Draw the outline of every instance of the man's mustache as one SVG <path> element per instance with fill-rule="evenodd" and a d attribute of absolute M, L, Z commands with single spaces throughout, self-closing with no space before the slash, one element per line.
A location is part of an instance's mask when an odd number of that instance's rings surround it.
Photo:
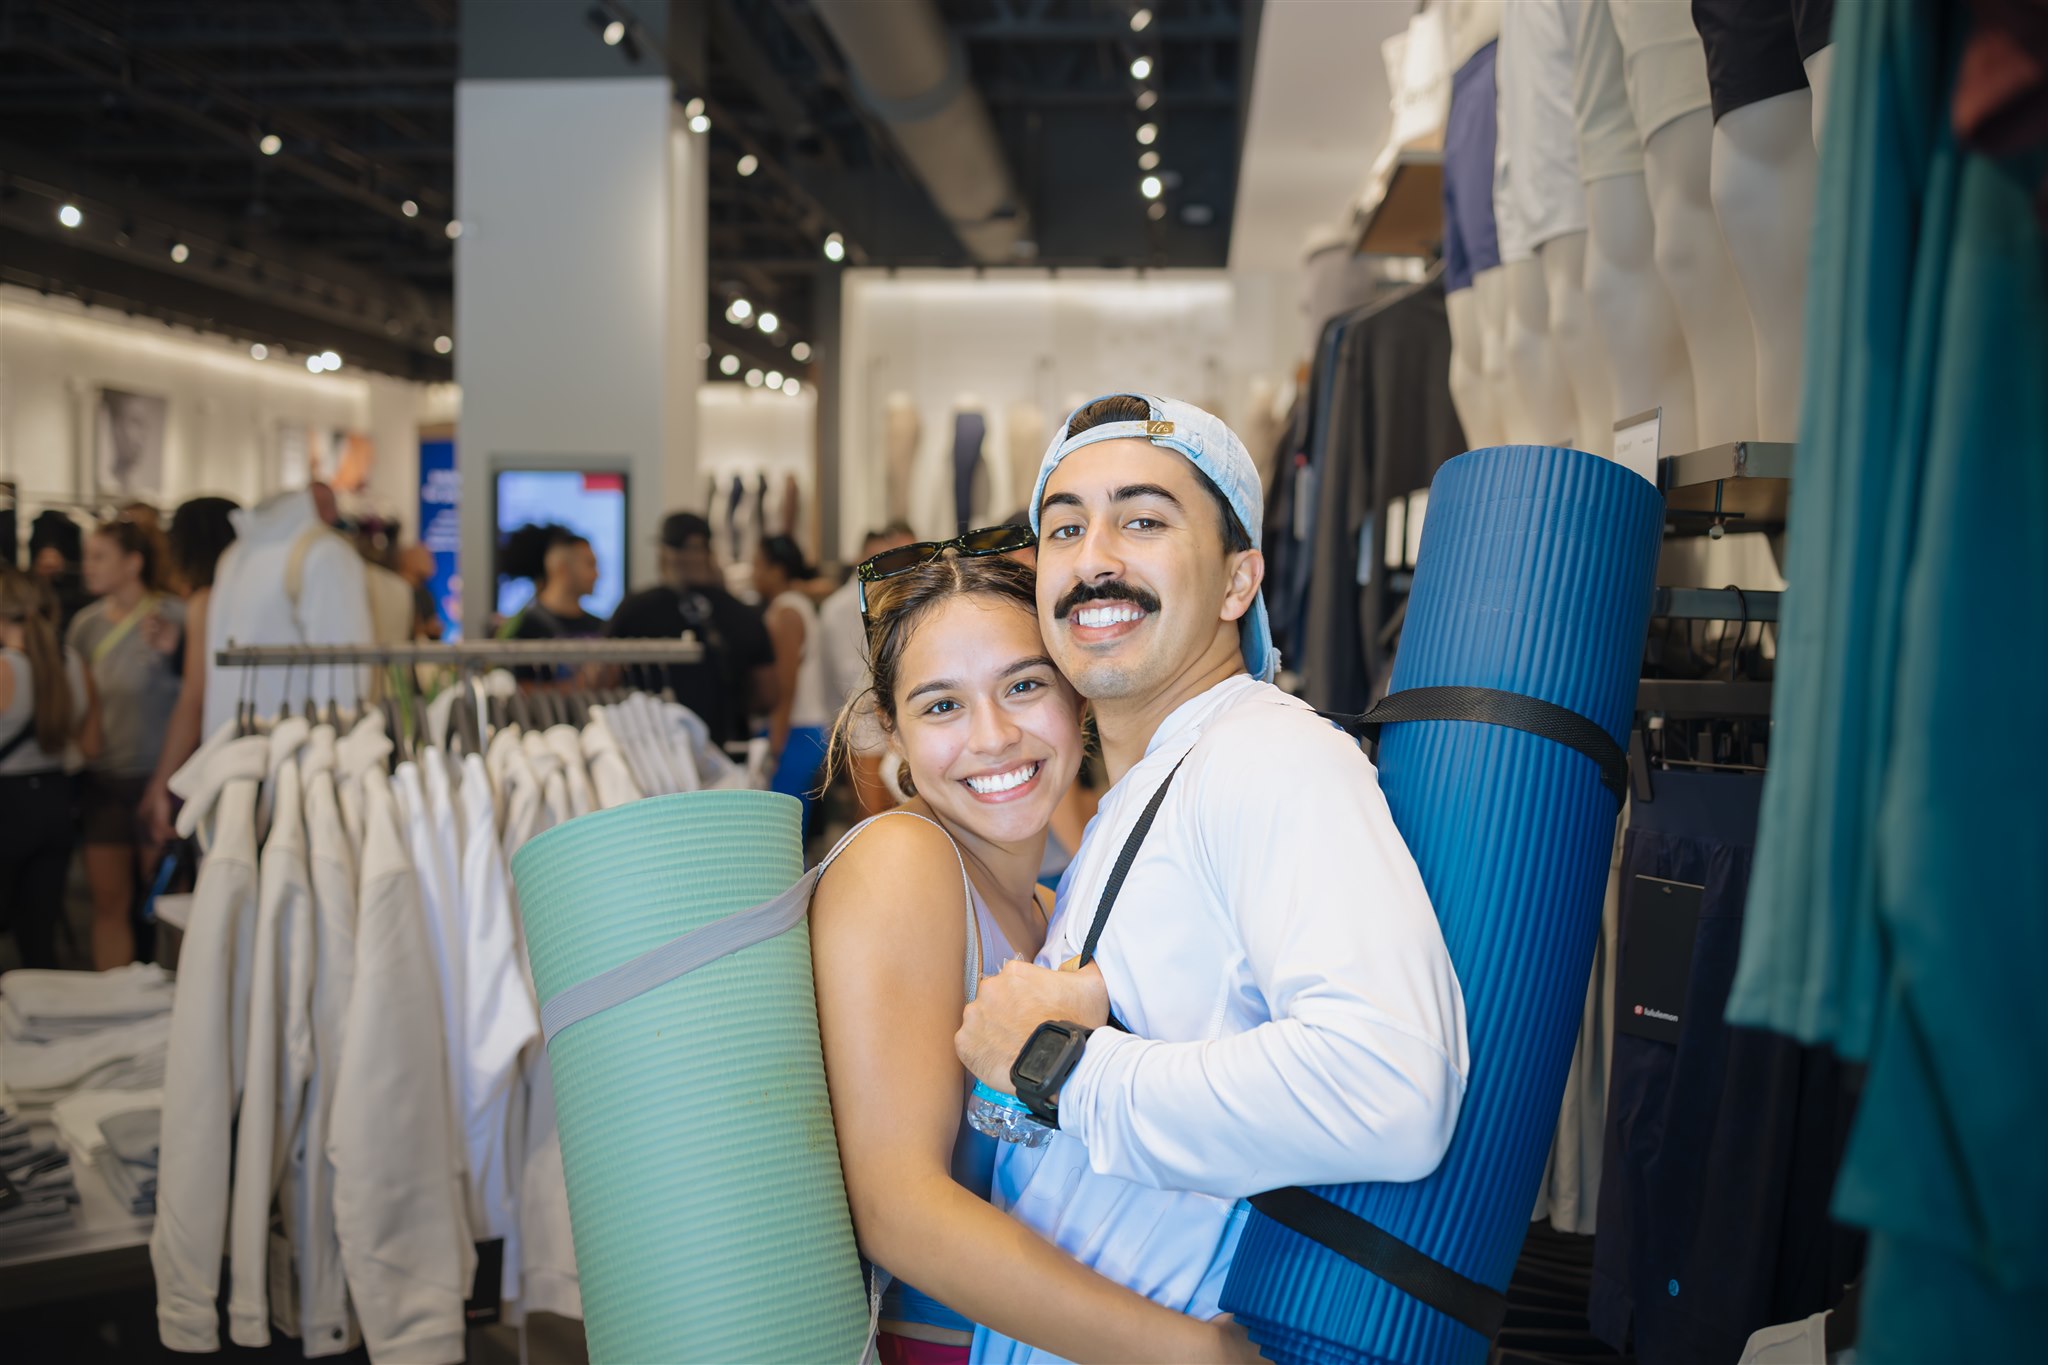
<path fill-rule="evenodd" d="M 1125 601 L 1133 603 L 1148 613 L 1157 613 L 1160 609 L 1159 599 L 1145 590 L 1131 586 L 1120 580 L 1099 584 L 1078 584 L 1059 599 L 1052 612 L 1056 620 L 1064 621 L 1073 610 L 1086 604 L 1102 601 Z"/>

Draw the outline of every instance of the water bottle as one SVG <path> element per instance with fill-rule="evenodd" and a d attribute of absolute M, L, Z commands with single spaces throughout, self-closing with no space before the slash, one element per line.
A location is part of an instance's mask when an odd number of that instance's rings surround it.
<path fill-rule="evenodd" d="M 978 1132 L 1005 1142 L 1016 1143 L 1028 1148 L 1040 1147 L 1048 1141 L 1055 1130 L 1031 1114 L 1022 1101 L 977 1081 L 968 1102 L 967 1117 L 969 1124 Z"/>

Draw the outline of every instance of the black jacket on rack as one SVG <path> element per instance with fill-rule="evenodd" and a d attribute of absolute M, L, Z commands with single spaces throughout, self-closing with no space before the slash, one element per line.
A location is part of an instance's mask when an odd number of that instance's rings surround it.
<path fill-rule="evenodd" d="M 1349 315 L 1335 357 L 1321 451 L 1309 453 L 1317 474 L 1316 512 L 1309 542 L 1295 550 L 1308 558 L 1297 667 L 1309 702 L 1322 710 L 1361 712 L 1385 687 L 1393 656 L 1391 640 L 1382 639 L 1405 594 L 1385 562 L 1390 506 L 1429 484 L 1437 468 L 1466 447 L 1449 391 L 1450 337 L 1441 279 L 1433 277 Z"/>

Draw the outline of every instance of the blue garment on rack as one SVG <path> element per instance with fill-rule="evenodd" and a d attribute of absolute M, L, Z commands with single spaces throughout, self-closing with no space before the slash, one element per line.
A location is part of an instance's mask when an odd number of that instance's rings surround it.
<path fill-rule="evenodd" d="M 1444 137 L 1442 188 L 1444 211 L 1444 286 L 1447 294 L 1470 287 L 1475 274 L 1502 265 L 1493 201 L 1497 138 L 1496 39 L 1479 48 L 1454 74 Z"/>
<path fill-rule="evenodd" d="M 1860 1349 L 1869 1362 L 1927 1357 L 1998 1357 L 1997 1342 L 2035 1346 L 2048 1275 L 2048 1167 L 2037 1155 L 2048 1112 L 2048 995 L 2039 986 L 2048 951 L 2048 796 L 2032 746 L 2016 740 L 2038 712 L 2048 643 L 2048 246 L 2029 204 L 2042 164 L 2005 165 L 1958 147 L 1949 116 L 1971 8 L 1922 0 L 1873 0 L 1836 9 L 1836 51 L 1811 257 L 1804 409 L 1790 525 L 1773 750 L 1731 1021 L 1775 1028 L 1868 1061 L 1867 1083 L 1836 1194 L 1836 1216 L 1874 1232 Z M 1918 1293 L 1878 1294 L 1879 1275 Z M 1976 1351 L 1956 1344 L 1963 1314 Z"/>

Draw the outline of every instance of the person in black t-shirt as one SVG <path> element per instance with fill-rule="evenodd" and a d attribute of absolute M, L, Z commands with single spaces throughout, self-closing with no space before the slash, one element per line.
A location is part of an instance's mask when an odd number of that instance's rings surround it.
<path fill-rule="evenodd" d="M 498 631 L 501 639 L 536 640 L 603 637 L 608 624 L 603 617 L 585 611 L 581 600 L 595 591 L 600 572 L 589 540 L 561 526 L 546 527 L 547 536 L 533 598 Z M 514 675 L 522 682 L 571 682 L 579 670 L 566 665 L 552 668 L 523 666 L 513 668 Z"/>
<path fill-rule="evenodd" d="M 666 679 L 677 700 L 704 719 L 714 743 L 745 741 L 752 734 L 751 716 L 773 709 L 779 692 L 773 645 L 760 612 L 737 599 L 726 589 L 712 553 L 710 524 L 702 516 L 677 512 L 664 519 L 659 549 L 662 586 L 635 593 L 622 602 L 611 620 L 609 634 L 615 638 L 673 639 L 692 634 L 706 651 L 701 664 L 669 666 Z"/>

